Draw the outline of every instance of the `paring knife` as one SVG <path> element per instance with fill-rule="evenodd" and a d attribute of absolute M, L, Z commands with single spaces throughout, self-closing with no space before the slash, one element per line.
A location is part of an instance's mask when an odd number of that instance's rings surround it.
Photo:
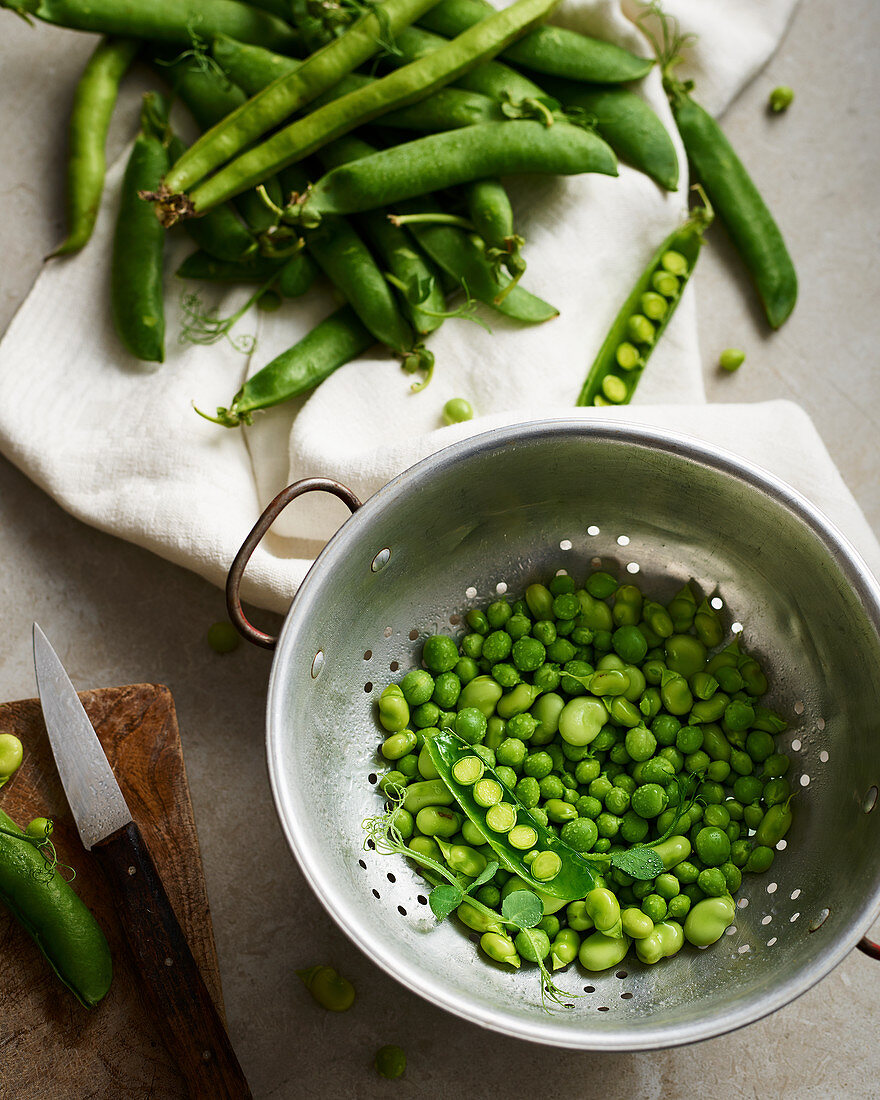
<path fill-rule="evenodd" d="M 252 1096 L 221 1019 L 202 978 L 146 846 L 128 808 L 95 731 L 60 660 L 36 622 L 33 629 L 36 680 L 48 734 L 60 776 L 83 845 L 96 856 L 113 891 L 120 920 L 141 986 L 141 991 L 193 1098 L 244 1100 Z"/>

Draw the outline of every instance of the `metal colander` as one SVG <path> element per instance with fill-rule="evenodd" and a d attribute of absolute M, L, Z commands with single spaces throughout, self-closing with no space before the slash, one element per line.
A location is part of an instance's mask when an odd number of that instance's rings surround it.
<path fill-rule="evenodd" d="M 872 813 L 880 780 L 880 589 L 842 535 L 794 490 L 732 455 L 684 437 L 638 426 L 573 420 L 539 422 L 491 431 L 447 448 L 409 469 L 377 493 L 332 538 L 296 594 L 277 644 L 269 691 L 267 744 L 271 782 L 282 825 L 302 871 L 333 918 L 366 954 L 407 987 L 468 1020 L 510 1035 L 565 1047 L 610 1050 L 655 1048 L 703 1039 L 742 1026 L 784 1005 L 824 976 L 857 944 L 880 910 L 880 812 Z M 705 952 L 691 947 L 651 968 L 630 957 L 614 970 L 592 975 L 575 964 L 556 976 L 572 1000 L 549 1015 L 542 1007 L 536 967 L 513 972 L 484 960 L 456 921 L 436 925 L 427 905 L 425 881 L 400 857 L 363 849 L 362 820 L 383 810 L 376 782 L 380 736 L 371 705 L 383 687 L 418 662 L 422 639 L 435 631 L 460 632 L 462 612 L 564 569 L 579 579 L 597 565 L 635 580 L 657 599 L 666 600 L 686 581 L 717 602 L 725 625 L 760 659 L 771 681 L 769 701 L 791 724 L 778 743 L 793 759 L 789 780 L 797 790 L 795 822 L 769 873 L 744 878 L 734 927 Z M 357 499 L 333 482 L 303 482 L 277 501 L 243 548 L 230 580 L 230 609 L 240 614 L 237 590 L 245 560 L 284 502 L 308 488 L 330 488 L 356 509 Z"/>

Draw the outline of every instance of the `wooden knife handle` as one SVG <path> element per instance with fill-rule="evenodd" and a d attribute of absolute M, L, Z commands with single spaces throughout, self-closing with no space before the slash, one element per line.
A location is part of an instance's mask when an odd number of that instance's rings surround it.
<path fill-rule="evenodd" d="M 147 848 L 135 823 L 130 823 L 97 844 L 92 849 L 112 887 L 123 931 L 136 966 L 144 998 L 194 1100 L 247 1100 L 252 1095 L 221 1020 L 203 980 Z"/>

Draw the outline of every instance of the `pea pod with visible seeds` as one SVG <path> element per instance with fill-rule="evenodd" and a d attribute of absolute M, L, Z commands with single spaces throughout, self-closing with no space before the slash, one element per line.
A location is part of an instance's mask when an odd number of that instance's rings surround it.
<path fill-rule="evenodd" d="M 468 818 L 478 826 L 504 869 L 511 871 L 536 891 L 568 901 L 584 898 L 597 886 L 597 877 L 591 866 L 527 810 L 498 778 L 495 770 L 475 756 L 470 746 L 449 732 L 439 732 L 424 740 L 432 761 L 442 781 Z M 483 779 L 495 784 L 500 792 L 498 801 L 486 806 L 479 785 Z M 546 861 L 548 870 L 555 870 L 550 878 L 538 877 L 543 873 L 538 865 L 540 860 Z M 523 858 L 527 850 L 537 850 L 539 854 L 527 865 Z M 523 830 L 522 838 L 512 835 L 518 827 Z"/>
<path fill-rule="evenodd" d="M 668 236 L 657 250 L 618 313 L 591 367 L 576 403 L 580 406 L 629 403 L 653 348 L 671 319 L 684 287 L 692 272 L 702 246 L 705 229 L 711 223 L 712 213 L 708 206 L 699 206 L 692 210 L 688 220 Z M 645 314 L 656 311 L 656 321 Z"/>
<path fill-rule="evenodd" d="M 769 322 L 774 329 L 780 327 L 794 309 L 797 296 L 797 275 L 780 230 L 751 178 L 715 119 L 691 98 L 684 86 L 668 79 L 664 81 L 671 103 L 674 117 L 696 179 L 700 183 L 753 279 Z"/>
<path fill-rule="evenodd" d="M 105 143 L 113 109 L 117 99 L 120 81 L 127 71 L 140 44 L 129 39 L 102 39 L 89 60 L 76 88 L 68 131 L 69 139 L 67 187 L 67 237 L 51 255 L 60 256 L 78 251 L 87 243 L 93 231 L 103 190 L 106 167 Z"/>
<path fill-rule="evenodd" d="M 157 187 L 168 165 L 166 118 L 162 101 L 153 93 L 146 93 L 141 114 L 141 130 L 136 139 L 125 171 L 113 245 L 111 277 L 111 303 L 114 326 L 122 342 L 133 355 L 142 360 L 160 362 L 164 361 L 163 256 L 164 236 L 149 208 L 139 197 L 141 191 L 151 191 Z"/>
<path fill-rule="evenodd" d="M 638 57 L 621 47 L 567 29 L 544 25 L 527 33 L 505 50 L 502 56 L 514 64 L 538 72 L 575 80 L 606 83 L 620 83 L 639 79 L 647 74 L 653 66 L 653 60 Z M 442 0 L 419 19 L 419 24 L 439 34 L 453 37 L 492 14 L 493 6 L 484 0 Z"/>
<path fill-rule="evenodd" d="M 107 994 L 112 978 L 112 962 L 106 938 L 90 911 L 74 892 L 57 869 L 49 873 L 43 856 L 34 844 L 7 833 L 23 833 L 6 814 L 0 812 L 0 853 L 0 898 L 29 933 L 57 975 L 85 1007 L 94 1007 Z"/>

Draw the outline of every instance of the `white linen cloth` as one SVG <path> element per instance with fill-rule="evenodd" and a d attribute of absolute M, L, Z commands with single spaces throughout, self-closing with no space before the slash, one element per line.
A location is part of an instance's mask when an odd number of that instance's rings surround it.
<path fill-rule="evenodd" d="M 157 367 L 139 363 L 121 349 L 109 317 L 109 255 L 124 157 L 111 170 L 94 238 L 80 256 L 47 264 L 0 345 L 0 450 L 64 507 L 87 523 L 135 542 L 222 585 L 229 563 L 265 504 L 283 485 L 309 475 L 335 476 L 364 499 L 408 465 L 456 440 L 504 423 L 569 415 L 587 370 L 617 310 L 658 243 L 683 217 L 688 192 L 684 154 L 680 191 L 667 195 L 646 177 L 621 164 L 620 176 L 517 179 L 512 190 L 529 266 L 524 285 L 560 308 L 560 317 L 542 326 L 522 327 L 484 309 L 492 334 L 466 320 L 448 320 L 429 341 L 438 362 L 433 383 L 416 395 L 397 362 L 377 351 L 341 368 L 308 397 L 258 415 L 252 428 L 228 430 L 203 421 L 191 409 L 227 405 L 245 378 L 298 339 L 336 306 L 326 288 L 317 288 L 273 314 L 250 313 L 237 325 L 236 334 L 257 332 L 257 349 L 248 359 L 225 341 L 208 347 L 179 344 L 181 283 L 171 274 L 190 246 L 182 234 L 171 234 L 168 250 L 166 363 Z M 805 413 L 788 402 L 706 407 L 702 385 L 692 285 L 653 356 L 630 408 L 578 411 L 587 418 L 625 419 L 685 431 L 730 449 L 775 472 L 806 495 L 844 530 L 876 571 L 880 571 L 880 548 Z M 699 37 L 680 72 L 698 80 L 699 99 L 718 112 L 771 56 L 797 0 L 669 0 L 665 9 Z M 324 541 L 348 514 L 342 504 L 324 494 L 310 494 L 290 507 L 252 558 L 243 594 L 256 604 L 282 612 Z M 649 47 L 632 21 L 639 6 L 615 0 L 565 0 L 558 22 L 615 41 L 645 55 Z M 452 396 L 468 397 L 478 414 L 467 424 L 441 427 L 441 406 Z M 674 137 L 676 132 L 655 70 L 641 89 Z M 227 315 L 245 299 L 245 291 L 210 288 L 205 297 Z"/>

